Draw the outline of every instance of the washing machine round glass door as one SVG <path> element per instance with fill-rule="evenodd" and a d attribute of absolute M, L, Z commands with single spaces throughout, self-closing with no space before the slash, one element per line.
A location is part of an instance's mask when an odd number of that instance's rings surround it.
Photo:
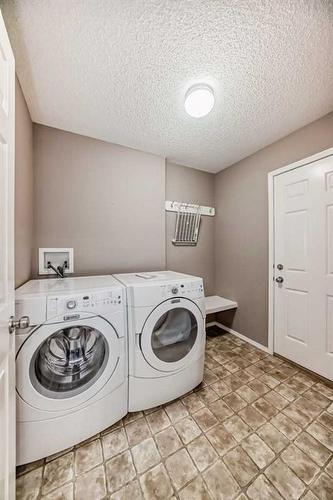
<path fill-rule="evenodd" d="M 113 375 L 119 358 L 119 339 L 112 325 L 98 316 L 91 318 L 82 318 L 78 321 L 71 321 L 59 323 L 45 324 L 33 331 L 21 347 L 17 355 L 17 389 L 21 397 L 28 403 L 35 407 L 53 410 L 71 408 L 81 404 L 96 394 Z"/>
<path fill-rule="evenodd" d="M 182 298 L 167 300 L 155 308 L 146 320 L 140 339 L 142 353 L 150 365 L 159 370 L 168 372 L 178 370 L 188 365 L 192 358 L 204 351 L 205 335 L 204 320 L 199 307 L 189 299 Z"/>

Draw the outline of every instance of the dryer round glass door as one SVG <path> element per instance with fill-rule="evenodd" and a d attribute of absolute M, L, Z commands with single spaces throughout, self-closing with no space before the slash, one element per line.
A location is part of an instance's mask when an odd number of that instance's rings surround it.
<path fill-rule="evenodd" d="M 110 389 L 118 386 L 124 375 L 116 370 L 123 347 L 123 340 L 118 337 L 116 331 L 109 322 L 100 317 L 81 318 L 79 322 L 73 321 L 45 324 L 33 331 L 18 351 L 16 362 L 17 374 L 16 378 L 18 395 L 26 402 L 36 408 L 53 411 L 71 409 L 94 397 L 106 384 L 110 384 Z"/>
<path fill-rule="evenodd" d="M 187 309 L 181 307 L 176 309 L 172 309 L 163 314 L 154 326 L 151 338 L 151 343 L 152 349 L 157 358 L 164 362 L 173 363 L 183 359 L 191 350 L 196 340 L 198 333 L 198 325 L 195 316 Z"/>
<path fill-rule="evenodd" d="M 195 303 L 187 299 L 177 299 L 177 302 L 173 299 L 166 301 L 153 310 L 147 319 L 141 335 L 141 347 L 144 357 L 153 367 L 162 371 L 174 371 L 184 367 L 189 363 L 194 356 L 199 356 L 201 352 L 203 353 L 205 338 L 204 321 L 200 310 Z"/>

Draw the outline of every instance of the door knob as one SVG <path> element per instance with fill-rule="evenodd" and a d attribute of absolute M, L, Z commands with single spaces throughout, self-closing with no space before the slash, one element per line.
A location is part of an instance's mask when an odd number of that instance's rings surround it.
<path fill-rule="evenodd" d="M 284 279 L 282 276 L 278 276 L 275 280 L 276 282 L 280 284 L 283 283 Z"/>
<path fill-rule="evenodd" d="M 29 327 L 30 325 L 30 320 L 28 316 L 22 316 L 19 320 L 15 320 L 14 316 L 11 316 L 9 320 L 8 328 L 10 334 L 14 333 L 15 329 L 25 329 Z"/>

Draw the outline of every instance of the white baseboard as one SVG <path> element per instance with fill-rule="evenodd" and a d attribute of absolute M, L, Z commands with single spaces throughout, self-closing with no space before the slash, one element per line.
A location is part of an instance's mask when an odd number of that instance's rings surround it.
<path fill-rule="evenodd" d="M 244 341 L 263 351 L 267 353 L 272 354 L 268 347 L 264 346 L 261 344 L 253 340 L 234 330 L 216 321 L 212 321 L 214 322 L 207 323 L 206 326 L 217 326 L 223 329 L 229 333 L 234 335 Z"/>

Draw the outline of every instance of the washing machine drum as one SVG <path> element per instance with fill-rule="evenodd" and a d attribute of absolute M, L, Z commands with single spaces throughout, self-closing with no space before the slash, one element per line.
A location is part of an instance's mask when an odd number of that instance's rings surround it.
<path fill-rule="evenodd" d="M 45 324 L 33 331 L 21 347 L 17 355 L 16 363 L 17 371 L 17 390 L 21 398 L 34 407 L 51 411 L 70 409 L 83 403 L 98 393 L 101 388 L 110 381 L 117 378 L 115 372 L 119 360 L 120 350 L 119 339 L 115 330 L 112 325 L 101 317 L 80 319 L 80 324 L 73 321 L 54 324 Z M 118 380 L 114 380 L 114 385 L 120 384 Z"/>
<path fill-rule="evenodd" d="M 88 326 L 72 326 L 61 329 L 46 339 L 41 345 L 36 353 L 34 361 L 34 374 L 33 379 L 41 388 L 45 388 L 45 392 L 54 392 L 57 398 L 67 393 L 71 393 L 81 387 L 91 385 L 103 370 L 108 357 L 108 345 L 104 336 L 95 328 Z"/>

